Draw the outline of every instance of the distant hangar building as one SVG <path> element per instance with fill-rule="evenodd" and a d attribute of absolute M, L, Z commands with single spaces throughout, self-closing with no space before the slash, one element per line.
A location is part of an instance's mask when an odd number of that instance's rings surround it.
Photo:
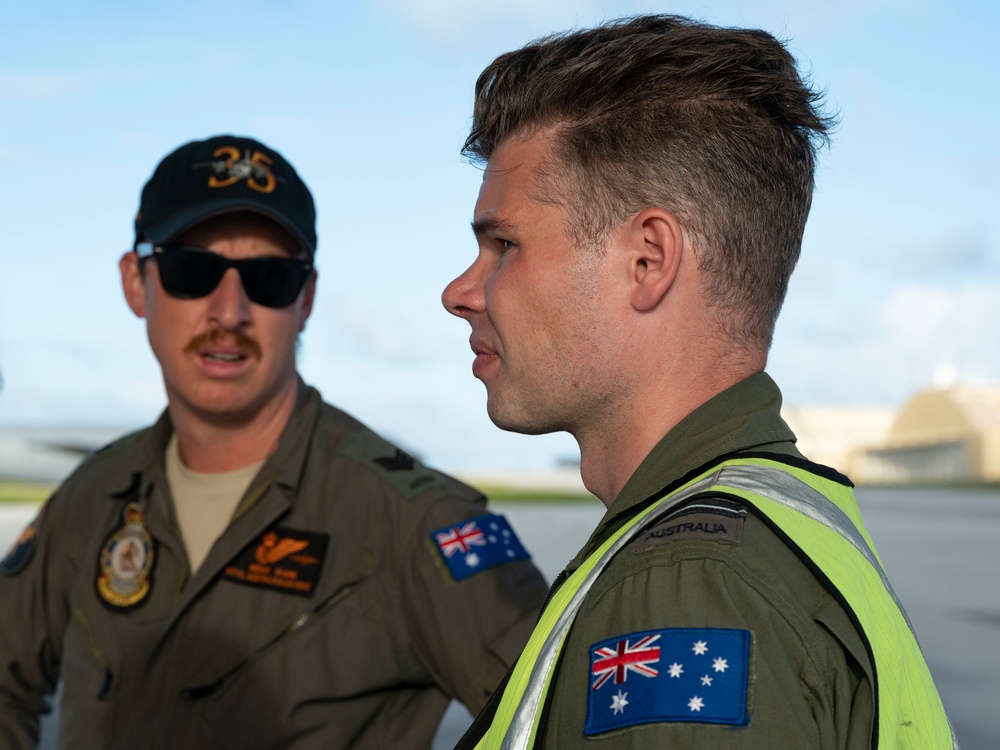
<path fill-rule="evenodd" d="M 876 483 L 979 482 L 1000 482 L 1000 387 L 956 386 L 949 388 L 927 390 L 916 395 L 899 412 L 883 445 L 864 450 L 863 471 L 864 481 Z"/>
<path fill-rule="evenodd" d="M 856 483 L 866 482 L 866 451 L 885 445 L 896 417 L 897 410 L 889 408 L 867 407 L 822 407 L 784 407 L 780 413 L 797 437 L 796 445 L 800 452 L 814 462 L 831 467 L 847 475 Z"/>
<path fill-rule="evenodd" d="M 781 414 L 797 436 L 799 450 L 813 461 L 832 467 L 846 474 L 857 484 L 984 483 L 1000 483 L 1000 386 L 955 385 L 921 391 L 900 409 L 852 407 L 785 407 Z"/>

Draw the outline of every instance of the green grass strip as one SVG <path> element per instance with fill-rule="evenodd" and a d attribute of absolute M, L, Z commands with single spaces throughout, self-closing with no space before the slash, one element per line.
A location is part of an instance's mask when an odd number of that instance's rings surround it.
<path fill-rule="evenodd" d="M 490 501 L 507 502 L 590 502 L 597 501 L 596 497 L 586 492 L 580 492 L 546 489 L 537 489 L 486 484 L 476 484 L 477 488 L 485 494 Z"/>
<path fill-rule="evenodd" d="M 20 483 L 0 481 L 0 503 L 40 503 L 48 498 L 54 489 L 54 485 L 46 484 Z"/>

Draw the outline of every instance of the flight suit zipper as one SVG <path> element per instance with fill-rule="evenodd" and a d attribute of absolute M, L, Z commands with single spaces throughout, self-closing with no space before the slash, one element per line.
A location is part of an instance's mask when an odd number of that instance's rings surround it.
<path fill-rule="evenodd" d="M 96 644 L 93 630 L 90 626 L 89 622 L 80 607 L 76 607 L 74 611 L 74 616 L 81 626 L 86 636 L 90 646 L 90 652 L 95 661 L 102 671 L 102 679 L 97 691 L 96 698 L 101 701 L 106 700 L 110 692 L 113 678 L 113 674 L 107 661 Z"/>
<path fill-rule="evenodd" d="M 311 610 L 301 615 L 291 624 L 268 641 L 249 654 L 217 679 L 207 684 L 186 688 L 181 691 L 181 698 L 188 700 L 198 700 L 216 694 L 235 676 L 250 664 L 284 639 L 295 633 L 325 613 L 360 585 L 363 581 L 353 581 L 342 586 Z"/>

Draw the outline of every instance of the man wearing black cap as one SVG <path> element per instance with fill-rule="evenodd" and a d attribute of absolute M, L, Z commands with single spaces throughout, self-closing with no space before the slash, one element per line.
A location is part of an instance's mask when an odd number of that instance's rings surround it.
<path fill-rule="evenodd" d="M 87 748 L 266 748 L 427 747 L 452 696 L 477 712 L 523 646 L 545 593 L 544 582 L 503 517 L 488 513 L 479 492 L 426 467 L 329 404 L 300 380 L 295 367 L 295 341 L 310 315 L 316 286 L 314 208 L 308 188 L 280 154 L 248 138 L 221 136 L 183 146 L 165 158 L 143 190 L 134 247 L 119 261 L 126 301 L 135 314 L 146 319 L 148 338 L 162 370 L 169 406 L 156 424 L 100 450 L 63 483 L 0 567 L 0 746 L 33 747 L 46 694 L 64 681 L 59 746 Z"/>

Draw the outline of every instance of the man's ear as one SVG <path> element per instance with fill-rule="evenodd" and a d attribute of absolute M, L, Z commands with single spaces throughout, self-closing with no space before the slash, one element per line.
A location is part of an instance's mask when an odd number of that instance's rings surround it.
<path fill-rule="evenodd" d="M 119 262 L 123 291 L 127 304 L 137 317 L 145 317 L 145 283 L 140 269 L 138 255 L 133 251 L 125 252 Z"/>
<path fill-rule="evenodd" d="M 631 304 L 636 311 L 647 312 L 655 308 L 671 288 L 677 276 L 683 253 L 689 250 L 686 246 L 685 237 L 681 225 L 672 213 L 662 208 L 650 207 L 637 214 L 631 219 L 629 228 L 630 256 L 629 279 Z"/>

